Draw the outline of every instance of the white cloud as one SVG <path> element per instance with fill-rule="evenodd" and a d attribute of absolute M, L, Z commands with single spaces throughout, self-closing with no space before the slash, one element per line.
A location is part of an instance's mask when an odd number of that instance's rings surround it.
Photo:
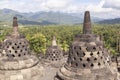
<path fill-rule="evenodd" d="M 106 8 L 110 8 L 119 9 L 120 11 L 120 0 L 105 0 L 105 4 L 102 6 Z"/>
<path fill-rule="evenodd" d="M 77 7 L 71 3 L 73 0 L 47 0 L 45 1 L 38 6 L 39 11 L 40 10 L 47 11 L 52 11 L 50 10 L 55 11 L 68 12 L 72 11 Z M 41 8 L 40 9 L 40 7 L 41 7 Z"/>
<path fill-rule="evenodd" d="M 49 0 L 46 2 L 46 6 L 52 8 L 59 8 L 57 9 L 61 8 L 59 9 L 66 7 L 68 5 L 69 1 L 70 0 L 58 0 L 60 1 L 54 0 Z"/>
<path fill-rule="evenodd" d="M 102 6 L 104 5 L 104 1 L 102 1 L 98 4 L 93 5 L 91 4 L 86 7 L 86 9 L 87 9 L 94 12 L 106 12 L 111 11 L 111 8 L 103 8 Z"/>
<path fill-rule="evenodd" d="M 72 0 L 25 0 L 27 1 L 22 0 L 16 1 L 18 0 L 2 0 L 1 2 L 0 0 L 0 5 L 1 5 L 0 9 L 7 8 L 16 10 L 22 12 L 26 12 L 33 11 L 31 12 L 40 11 L 47 11 L 51 10 L 56 11 L 66 11 L 64 10 L 69 8 L 66 8 L 70 6 L 68 5 L 70 5 Z"/>
<path fill-rule="evenodd" d="M 120 7 L 120 1 L 118 0 L 102 0 L 97 2 L 99 3 L 93 3 L 87 2 L 87 4 L 81 3 L 75 3 L 74 4 L 75 0 L 1 0 L 0 3 L 0 9 L 7 8 L 15 10 L 22 12 L 29 12 L 44 11 L 52 11 L 50 10 L 54 11 L 69 12 L 77 12 L 78 14 L 78 12 L 82 13 L 80 12 L 84 13 L 84 11 L 88 10 L 92 13 L 90 14 L 93 15 L 97 17 L 105 18 L 109 18 L 120 17 L 120 14 L 119 16 L 120 10 L 119 11 Z"/>
<path fill-rule="evenodd" d="M 21 2 L 17 3 L 16 1 L 13 3 L 14 0 L 4 0 L 0 1 L 0 6 L 1 4 L 0 9 L 6 8 L 10 9 L 17 10 L 21 8 L 22 8 L 25 9 L 23 8 L 25 3 L 23 2 Z"/>
<path fill-rule="evenodd" d="M 90 14 L 96 17 L 103 18 L 108 19 L 106 18 L 111 18 L 120 17 L 119 12 L 120 14 L 120 10 L 112 7 L 112 5 L 109 7 L 105 7 L 106 4 L 107 6 L 107 2 L 112 1 L 111 3 L 111 4 L 116 5 L 118 4 L 117 1 L 120 2 L 117 0 L 115 1 L 117 2 L 112 3 L 114 1 L 110 0 L 101 0 L 99 3 L 95 4 L 89 3 L 91 4 L 85 5 L 84 5 L 80 8 L 81 10 L 81 12 L 83 12 L 87 10 L 88 10 L 92 13 Z M 119 4 L 120 4 L 120 3 L 119 3 Z"/>

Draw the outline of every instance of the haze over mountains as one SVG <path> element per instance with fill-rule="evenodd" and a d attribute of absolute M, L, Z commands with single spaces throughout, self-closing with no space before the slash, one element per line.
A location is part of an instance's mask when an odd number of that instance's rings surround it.
<path fill-rule="evenodd" d="M 116 18 L 114 19 L 109 19 L 100 21 L 97 23 L 104 24 L 120 24 L 120 18 Z"/>
<path fill-rule="evenodd" d="M 54 12 L 50 11 L 52 12 L 46 12 L 42 11 L 33 13 L 31 12 L 27 13 L 23 13 L 19 12 L 9 9 L 0 9 L 0 21 L 4 22 L 7 21 L 12 21 L 13 16 L 17 16 L 19 21 L 19 23 L 24 24 L 36 25 L 43 24 L 43 25 L 46 24 L 78 24 L 83 22 L 84 15 L 79 13 L 70 13 Z M 96 18 L 98 17 L 91 16 L 92 22 L 105 23 L 112 24 L 116 23 L 120 23 L 120 18 L 108 20 L 105 20 L 101 18 Z"/>

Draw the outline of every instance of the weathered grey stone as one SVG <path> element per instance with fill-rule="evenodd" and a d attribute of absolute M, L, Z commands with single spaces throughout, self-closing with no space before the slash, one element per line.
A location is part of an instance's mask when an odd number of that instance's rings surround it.
<path fill-rule="evenodd" d="M 86 12 L 85 13 L 84 25 L 83 32 L 85 34 L 76 35 L 74 41 L 70 46 L 68 59 L 66 63 L 60 69 L 57 73 L 55 77 L 55 80 L 120 80 L 118 79 L 116 74 L 111 67 L 110 61 L 111 62 L 108 52 L 108 51 L 105 50 L 103 46 L 103 42 L 100 39 L 98 35 L 91 34 L 91 25 L 89 13 L 88 11 Z M 86 19 L 87 18 L 89 19 Z"/>
<path fill-rule="evenodd" d="M 11 77 L 10 75 L 10 80 L 23 80 L 23 76 L 21 75 L 12 75 Z"/>
<path fill-rule="evenodd" d="M 63 52 L 61 48 L 57 45 L 55 36 L 53 36 L 52 45 L 51 46 L 47 48 L 46 53 L 43 59 L 42 60 L 43 64 L 48 65 L 55 68 L 59 68 L 64 62 L 65 64 L 66 59 L 63 55 Z"/>
<path fill-rule="evenodd" d="M 39 61 L 37 57 L 31 54 L 29 47 L 29 44 L 27 40 L 20 34 L 19 35 L 18 28 L 17 19 L 18 18 L 14 17 L 13 22 L 13 33 L 7 36 L 7 37 L 2 44 L 2 54 L 3 54 L 0 59 L 0 80 L 39 80 L 43 75 L 44 77 L 44 70 L 43 66 L 39 63 Z"/>

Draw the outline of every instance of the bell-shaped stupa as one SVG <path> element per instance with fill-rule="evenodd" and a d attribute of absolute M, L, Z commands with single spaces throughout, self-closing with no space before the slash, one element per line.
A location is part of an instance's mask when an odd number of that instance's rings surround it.
<path fill-rule="evenodd" d="M 25 37 L 18 32 L 18 28 L 17 17 L 14 17 L 13 20 L 13 32 L 11 34 L 7 35 L 7 37 L 2 43 L 2 55 L 0 59 L 0 80 L 39 80 L 39 79 L 43 74 L 43 68 L 39 63 L 39 61 L 37 57 L 31 54 L 31 52 L 29 48 L 29 43 L 25 38 Z"/>
<path fill-rule="evenodd" d="M 69 54 L 67 62 L 63 65 L 57 73 L 56 77 L 55 75 L 55 80 L 117 80 L 116 77 L 110 68 L 109 61 L 106 61 L 107 55 L 105 57 L 104 55 L 109 53 L 105 53 L 106 51 L 104 50 L 103 43 L 100 39 L 100 37 L 98 35 L 92 34 L 92 30 L 90 18 L 90 14 L 89 11 L 86 11 L 85 13 L 83 29 L 83 34 L 79 34 L 75 36 L 73 43 L 70 45 Z"/>
<path fill-rule="evenodd" d="M 55 36 L 53 36 L 52 45 L 51 46 L 47 48 L 45 58 L 46 59 L 49 61 L 57 61 L 62 59 L 63 57 L 63 53 L 61 48 L 59 48 L 61 47 L 57 45 Z"/>

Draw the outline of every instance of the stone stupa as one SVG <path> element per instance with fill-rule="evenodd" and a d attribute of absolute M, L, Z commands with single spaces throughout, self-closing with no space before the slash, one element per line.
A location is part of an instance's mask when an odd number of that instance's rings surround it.
<path fill-rule="evenodd" d="M 58 46 L 56 40 L 55 36 L 53 36 L 53 38 L 51 46 L 50 46 L 47 48 L 46 53 L 43 60 L 45 64 L 47 64 L 57 68 L 60 67 L 64 62 L 65 64 L 65 59 L 63 55 L 63 52 L 60 46 Z"/>
<path fill-rule="evenodd" d="M 46 59 L 50 61 L 57 61 L 63 58 L 63 54 L 61 48 L 57 45 L 55 36 L 53 36 L 52 45 L 51 46 L 47 48 L 45 58 Z"/>
<path fill-rule="evenodd" d="M 56 39 L 54 35 L 53 37 L 52 44 L 48 47 L 47 48 L 46 53 L 43 58 L 40 59 L 40 60 L 42 63 L 44 67 L 45 71 L 45 76 L 44 76 L 39 80 L 53 80 L 55 75 L 56 75 L 57 70 L 66 62 L 67 58 L 64 57 L 63 54 L 61 47 L 57 45 Z"/>
<path fill-rule="evenodd" d="M 37 57 L 31 54 L 31 52 L 29 48 L 29 43 L 25 38 L 25 37 L 18 32 L 18 28 L 17 17 L 14 17 L 13 20 L 13 32 L 7 36 L 7 37 L 2 43 L 2 57 L 0 59 L 0 80 L 40 80 L 38 79 L 44 75 L 43 70 L 44 72 L 44 68 L 39 64 L 39 61 Z"/>
<path fill-rule="evenodd" d="M 117 78 L 113 71 L 111 70 L 110 65 L 110 60 L 106 61 L 106 57 L 108 60 L 108 53 L 104 53 L 106 52 L 103 46 L 103 42 L 101 41 L 99 36 L 94 34 L 92 34 L 92 30 L 91 25 L 90 15 L 89 11 L 86 11 L 85 14 L 83 28 L 83 34 L 80 34 L 76 35 L 73 42 L 70 46 L 68 59 L 66 63 L 59 69 L 54 79 L 55 80 L 118 80 L 115 78 Z"/>

